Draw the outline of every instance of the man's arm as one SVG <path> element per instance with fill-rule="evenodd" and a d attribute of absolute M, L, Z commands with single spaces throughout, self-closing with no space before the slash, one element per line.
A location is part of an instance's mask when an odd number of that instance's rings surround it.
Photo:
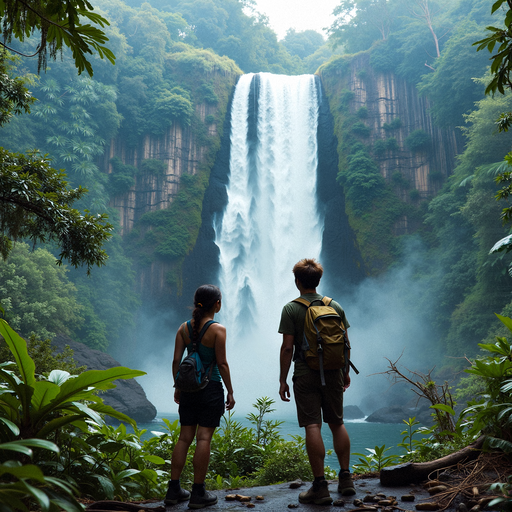
<path fill-rule="evenodd" d="M 290 392 L 289 387 L 286 381 L 291 364 L 293 355 L 294 341 L 294 336 L 289 334 L 283 334 L 283 340 L 280 352 L 280 380 L 279 378 L 280 386 L 279 393 L 282 400 L 288 402 L 290 401 Z"/>

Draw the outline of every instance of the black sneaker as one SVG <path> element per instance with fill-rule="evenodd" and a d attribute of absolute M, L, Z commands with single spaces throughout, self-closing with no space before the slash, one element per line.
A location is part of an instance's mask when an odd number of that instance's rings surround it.
<path fill-rule="evenodd" d="M 179 502 L 189 500 L 190 496 L 191 496 L 190 492 L 185 490 L 180 487 L 176 490 L 169 487 L 166 494 L 164 501 L 164 505 L 174 505 Z"/>
<path fill-rule="evenodd" d="M 192 492 L 189 502 L 188 507 L 192 509 L 200 509 L 210 505 L 213 505 L 217 503 L 217 496 L 210 492 L 205 490 L 204 494 L 196 493 Z"/>

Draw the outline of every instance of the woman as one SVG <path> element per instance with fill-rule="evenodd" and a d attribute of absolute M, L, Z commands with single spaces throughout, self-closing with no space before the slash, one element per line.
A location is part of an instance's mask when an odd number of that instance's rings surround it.
<path fill-rule="evenodd" d="M 199 509 L 217 503 L 217 496 L 205 490 L 205 481 L 210 455 L 210 445 L 215 428 L 219 426 L 221 417 L 224 412 L 224 396 L 221 378 L 227 389 L 226 409 L 231 410 L 235 404 L 228 363 L 226 357 L 226 328 L 216 322 L 208 327 L 198 347 L 198 352 L 205 367 L 214 364 L 209 384 L 199 392 L 188 393 L 175 390 L 174 400 L 179 406 L 179 413 L 181 428 L 179 438 L 173 452 L 171 464 L 171 478 L 164 502 L 167 505 L 190 499 L 189 508 Z M 221 291 L 214 285 L 203 285 L 196 290 L 194 297 L 194 308 L 190 322 L 192 334 L 186 322 L 181 325 L 176 335 L 174 355 L 172 369 L 175 380 L 185 349 L 192 350 L 192 339 L 197 340 L 200 331 L 207 322 L 213 320 L 215 314 L 221 310 Z M 197 444 L 193 460 L 194 480 L 191 493 L 181 488 L 179 480 L 185 463 L 188 450 L 195 436 L 197 440 Z"/>

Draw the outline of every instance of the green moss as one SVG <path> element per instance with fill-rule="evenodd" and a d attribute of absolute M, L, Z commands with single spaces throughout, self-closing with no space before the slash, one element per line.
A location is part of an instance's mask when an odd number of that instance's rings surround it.
<path fill-rule="evenodd" d="M 391 131 L 399 129 L 402 125 L 401 119 L 397 117 L 393 119 L 390 123 L 384 123 L 383 125 L 383 129 L 387 131 Z"/>
<path fill-rule="evenodd" d="M 423 130 L 419 129 L 412 132 L 405 140 L 405 144 L 408 149 L 413 152 L 416 152 L 428 149 L 429 145 L 430 147 L 431 140 L 430 136 Z"/>
<path fill-rule="evenodd" d="M 351 114 L 350 109 L 354 94 L 348 87 L 349 70 L 347 64 L 350 60 L 338 58 L 331 61 L 319 69 L 334 120 L 334 130 L 338 140 L 339 171 L 337 181 L 343 188 L 346 199 L 346 211 L 350 224 L 356 235 L 357 243 L 366 267 L 370 273 L 377 274 L 386 270 L 393 262 L 401 249 L 399 237 L 395 236 L 394 230 L 398 221 L 406 215 L 410 217 L 416 215 L 418 208 L 401 200 L 393 190 L 398 182 L 392 178 L 388 184 L 381 174 L 379 164 L 372 156 L 378 157 L 386 152 L 399 149 L 397 139 L 392 137 L 375 141 L 372 146 L 363 139 L 369 135 L 370 128 L 360 120 L 365 117 L 364 110 Z M 401 125 L 400 119 L 396 118 L 386 126 L 388 130 L 398 129 Z M 408 184 L 400 174 L 400 186 Z"/>
<path fill-rule="evenodd" d="M 163 176 L 166 166 L 164 162 L 160 160 L 154 159 L 144 159 L 141 164 L 141 171 L 158 176 Z"/>

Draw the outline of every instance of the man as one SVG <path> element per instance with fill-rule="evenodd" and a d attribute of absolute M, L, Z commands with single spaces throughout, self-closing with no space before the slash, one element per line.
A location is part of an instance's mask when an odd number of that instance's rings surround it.
<path fill-rule="evenodd" d="M 309 368 L 305 360 L 304 353 L 301 347 L 307 308 L 302 304 L 293 301 L 286 304 L 282 311 L 279 333 L 283 334 L 283 341 L 280 353 L 280 388 L 279 393 L 282 401 L 290 402 L 290 389 L 286 381 L 292 360 L 294 361 L 293 386 L 299 425 L 305 428 L 306 449 L 314 478 L 313 485 L 308 491 L 300 493 L 298 500 L 302 503 L 327 504 L 332 502 L 324 472 L 325 449 L 321 433 L 322 417 L 332 431 L 334 449 L 340 464 L 338 491 L 345 496 L 356 494 L 349 468 L 350 450 L 350 441 L 348 433 L 343 423 L 343 393 L 350 385 L 349 369 L 335 370 L 325 370 L 325 387 L 321 383 L 320 372 Z M 324 298 L 315 291 L 323 274 L 323 267 L 314 259 L 303 259 L 294 266 L 293 271 L 300 296 L 310 302 Z M 338 312 L 347 330 L 349 326 L 343 309 L 337 302 L 333 301 L 329 304 Z"/>

